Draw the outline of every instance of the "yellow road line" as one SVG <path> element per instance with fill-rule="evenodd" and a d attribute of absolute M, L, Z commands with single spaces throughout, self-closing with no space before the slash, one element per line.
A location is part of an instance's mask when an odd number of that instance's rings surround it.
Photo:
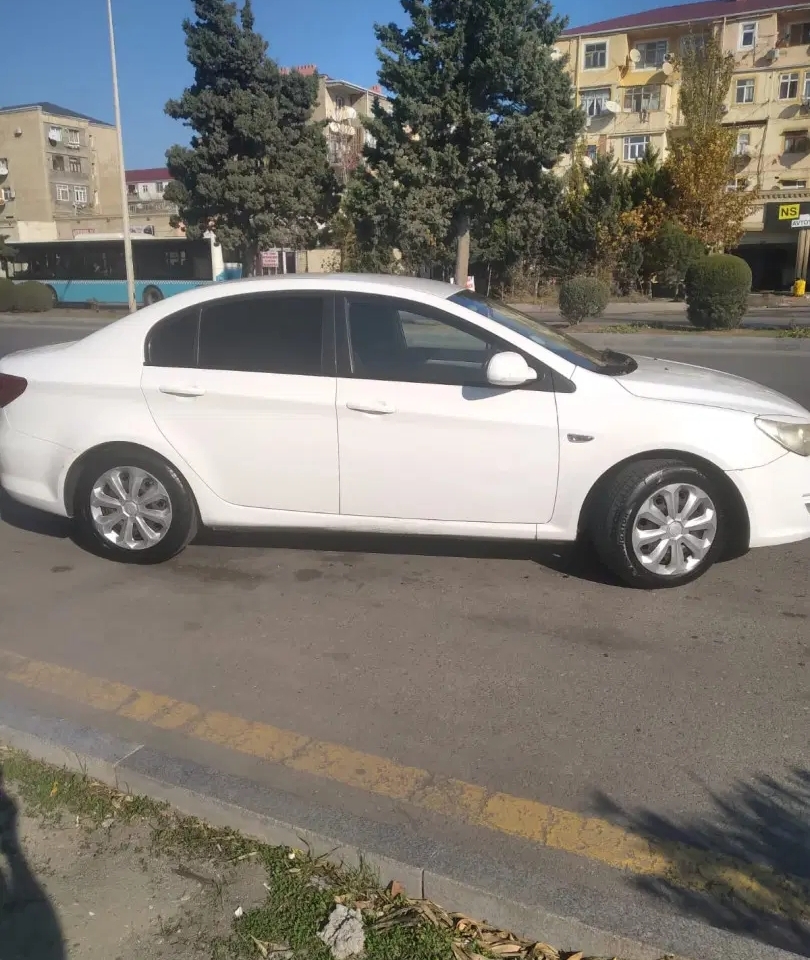
<path fill-rule="evenodd" d="M 680 844 L 649 840 L 606 821 L 452 779 L 433 776 L 429 772 L 366 753 L 218 711 L 207 711 L 195 705 L 0 649 L 0 676 L 27 687 L 57 695 L 77 703 L 166 730 L 177 730 L 194 739 L 218 745 L 304 773 L 411 805 L 480 827 L 517 837 L 541 846 L 573 854 L 640 876 L 658 878 L 679 887 L 720 897 L 733 896 L 754 909 L 810 920 L 810 889 L 799 879 L 777 874 L 765 865 L 751 865 Z"/>

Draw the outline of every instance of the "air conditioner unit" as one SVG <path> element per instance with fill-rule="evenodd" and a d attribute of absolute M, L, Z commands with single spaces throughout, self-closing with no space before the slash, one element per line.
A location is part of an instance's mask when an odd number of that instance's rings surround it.
<path fill-rule="evenodd" d="M 12 190 L 8 190 L 4 192 L 7 200 L 15 200 L 16 198 L 16 191 Z"/>
<path fill-rule="evenodd" d="M 720 113 L 724 115 L 728 113 L 730 109 L 731 108 L 725 103 L 720 106 Z"/>
<path fill-rule="evenodd" d="M 772 61 L 778 60 L 781 55 L 781 50 L 775 47 L 768 50 L 766 54 L 766 58 Z"/>
<path fill-rule="evenodd" d="M 647 109 L 643 109 L 639 111 L 639 118 L 642 123 L 649 121 L 649 113 Z"/>

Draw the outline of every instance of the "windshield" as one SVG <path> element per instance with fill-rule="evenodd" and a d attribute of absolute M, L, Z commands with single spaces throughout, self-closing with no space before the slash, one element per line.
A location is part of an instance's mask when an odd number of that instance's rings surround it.
<path fill-rule="evenodd" d="M 507 305 L 471 291 L 460 291 L 449 298 L 449 302 L 455 303 L 490 319 L 521 335 L 575 365 L 599 373 L 614 375 L 631 372 L 637 366 L 631 357 L 610 350 L 600 351 L 558 330 L 554 329 Z"/>

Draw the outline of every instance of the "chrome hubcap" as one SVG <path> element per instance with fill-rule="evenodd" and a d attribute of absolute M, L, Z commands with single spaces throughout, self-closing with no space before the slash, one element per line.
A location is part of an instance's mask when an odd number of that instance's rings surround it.
<path fill-rule="evenodd" d="M 92 521 L 98 534 L 113 545 L 128 550 L 144 550 L 154 546 L 163 540 L 170 528 L 172 517 L 172 506 L 167 490 L 159 480 L 141 468 L 121 466 L 107 471 L 93 485 L 90 497 L 90 510 Z"/>
<path fill-rule="evenodd" d="M 678 576 L 694 571 L 704 561 L 717 535 L 717 511 L 711 499 L 705 491 L 692 484 L 676 483 L 660 488 L 645 501 L 636 515 L 632 530 L 632 545 L 635 556 L 645 569 L 661 577 Z"/>

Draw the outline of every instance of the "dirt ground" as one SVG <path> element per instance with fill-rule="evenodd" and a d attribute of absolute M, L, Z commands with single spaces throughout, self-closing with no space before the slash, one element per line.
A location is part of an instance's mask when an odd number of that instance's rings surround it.
<path fill-rule="evenodd" d="M 226 866 L 168 856 L 155 849 L 151 826 L 144 822 L 89 825 L 73 814 L 33 816 L 20 811 L 20 800 L 12 785 L 7 785 L 8 796 L 0 808 L 0 835 L 3 839 L 0 860 L 0 960 L 194 960 L 211 957 L 218 943 L 229 936 L 235 911 L 240 907 L 245 911 L 265 901 L 265 870 L 250 857 Z"/>

